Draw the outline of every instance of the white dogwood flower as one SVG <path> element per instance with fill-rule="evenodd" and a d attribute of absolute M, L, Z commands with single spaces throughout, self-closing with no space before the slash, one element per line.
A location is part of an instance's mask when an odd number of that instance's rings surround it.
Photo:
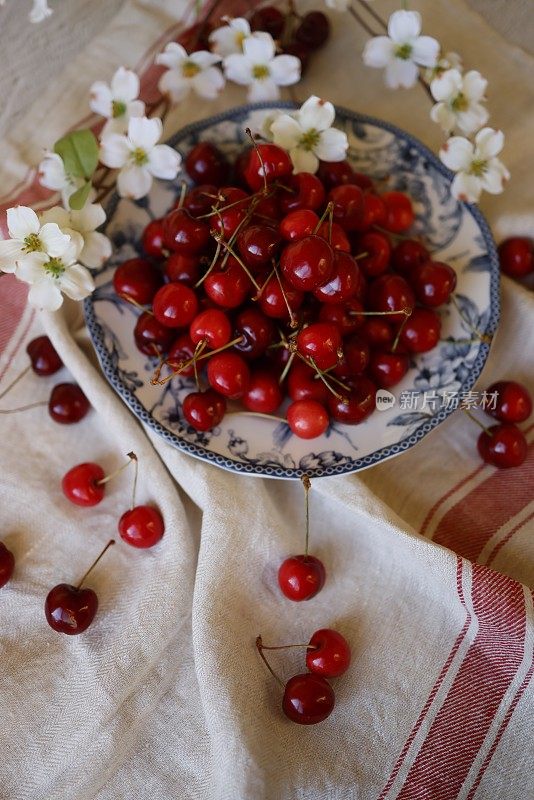
<path fill-rule="evenodd" d="M 181 155 L 168 145 L 157 144 L 161 137 L 162 131 L 161 118 L 130 118 L 127 135 L 111 133 L 101 141 L 100 159 L 107 167 L 120 169 L 117 181 L 118 193 L 123 197 L 138 199 L 146 195 L 152 186 L 153 177 L 172 180 L 177 176 L 182 160 Z"/>
<path fill-rule="evenodd" d="M 501 151 L 504 143 L 504 134 L 500 131 L 496 131 L 491 128 L 484 128 L 476 134 L 474 143 L 463 137 L 457 136 L 451 137 L 443 146 L 440 151 L 440 158 L 447 167 L 456 173 L 451 188 L 452 195 L 457 199 L 467 202 L 477 202 L 482 191 L 486 191 L 492 194 L 498 194 L 503 191 L 504 183 L 510 176 L 507 169 L 497 156 Z"/>
<path fill-rule="evenodd" d="M 438 60 L 434 66 L 425 70 L 424 76 L 427 83 L 431 83 L 435 78 L 440 76 L 446 71 L 450 69 L 456 69 L 462 72 L 462 60 L 460 55 L 455 52 L 451 51 L 439 56 Z"/>
<path fill-rule="evenodd" d="M 9 273 L 15 272 L 21 265 L 28 264 L 40 263 L 43 257 L 47 258 L 59 257 L 63 255 L 70 243 L 70 236 L 62 231 L 56 223 L 50 222 L 43 224 L 33 209 L 23 206 L 17 206 L 7 210 L 7 225 L 10 239 L 0 240 L 0 270 Z"/>
<path fill-rule="evenodd" d="M 86 204 L 82 210 L 67 210 L 58 206 L 44 212 L 41 218 L 41 222 L 55 222 L 66 233 L 73 237 L 77 234 L 81 235 L 83 241 L 79 257 L 80 262 L 84 265 L 91 268 L 100 268 L 111 255 L 112 249 L 109 238 L 96 230 L 106 221 L 106 214 L 101 204 Z"/>
<path fill-rule="evenodd" d="M 433 80 L 430 87 L 434 99 L 438 101 L 432 108 L 430 114 L 432 120 L 440 125 L 445 132 L 449 133 L 456 129 L 466 134 L 470 134 L 481 128 L 487 121 L 489 117 L 488 111 L 482 104 L 487 82 L 478 71 L 472 70 L 463 75 L 456 69 L 446 70 L 441 76 Z"/>
<path fill-rule="evenodd" d="M 57 153 L 47 152 L 38 167 L 38 178 L 41 185 L 47 188 L 61 193 L 64 205 L 68 207 L 68 201 L 71 195 L 84 184 L 84 179 L 67 175 L 62 158 Z"/>
<path fill-rule="evenodd" d="M 204 99 L 214 100 L 225 85 L 225 80 L 220 70 L 215 65 L 221 62 L 221 56 L 207 51 L 198 51 L 190 54 L 179 44 L 172 42 L 166 45 L 165 50 L 156 57 L 156 63 L 168 67 L 159 80 L 158 87 L 162 94 L 168 95 L 174 103 L 178 103 L 188 96 L 191 90 Z"/>
<path fill-rule="evenodd" d="M 31 285 L 27 300 L 38 308 L 53 311 L 57 310 L 63 303 L 63 293 L 74 300 L 81 300 L 90 294 L 94 289 L 94 281 L 88 270 L 77 262 L 78 254 L 78 242 L 71 238 L 61 254 L 53 257 L 45 253 L 35 253 L 32 261 L 25 260 L 17 265 L 16 277 Z"/>
<path fill-rule="evenodd" d="M 277 100 L 280 96 L 279 86 L 286 86 L 294 84 L 300 80 L 301 72 L 301 62 L 297 57 L 289 55 L 276 55 L 276 48 L 274 40 L 270 35 L 263 33 L 261 37 L 254 33 L 243 41 L 243 53 L 237 53 L 226 56 L 223 62 L 226 78 L 241 85 L 249 86 L 248 100 L 252 102 L 258 101 Z"/>
<path fill-rule="evenodd" d="M 111 132 L 122 133 L 126 132 L 130 118 L 143 116 L 145 112 L 145 104 L 138 99 L 140 88 L 139 76 L 134 72 L 123 67 L 119 67 L 112 78 L 110 84 L 100 81 L 94 82 L 90 88 L 90 110 L 108 119 L 101 133 L 102 138 Z"/>
<path fill-rule="evenodd" d="M 209 39 L 213 52 L 223 57 L 237 53 L 242 53 L 243 49 L 243 41 L 251 35 L 250 23 L 244 18 L 237 18 L 223 17 L 227 24 L 216 29 L 210 34 Z"/>
<path fill-rule="evenodd" d="M 389 19 L 388 26 L 388 36 L 381 36 L 375 37 L 368 41 L 365 47 L 363 55 L 364 63 L 368 66 L 376 68 L 385 68 L 385 81 L 387 86 L 391 88 L 405 87 L 410 88 L 416 83 L 418 76 L 418 66 L 433 67 L 437 60 L 440 48 L 438 42 L 432 37 L 420 35 L 421 29 L 421 17 L 419 13 L 414 11 L 400 10 L 393 13 Z"/>
<path fill-rule="evenodd" d="M 282 113 L 271 122 L 270 129 L 274 143 L 289 151 L 294 167 L 294 172 L 317 172 L 319 160 L 330 161 L 340 161 L 345 158 L 348 148 L 348 140 L 345 133 L 332 127 L 335 117 L 335 110 L 333 104 L 316 96 L 311 96 L 294 115 Z"/>

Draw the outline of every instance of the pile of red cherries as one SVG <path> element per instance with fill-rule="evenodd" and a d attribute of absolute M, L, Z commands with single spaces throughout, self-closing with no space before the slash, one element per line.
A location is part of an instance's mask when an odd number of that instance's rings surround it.
<path fill-rule="evenodd" d="M 150 221 L 141 238 L 146 257 L 123 262 L 113 275 L 116 294 L 143 308 L 133 334 L 139 351 L 161 359 L 153 382 L 164 383 L 176 375 L 197 379 L 198 387 L 184 398 L 181 411 L 188 424 L 198 431 L 209 431 L 222 421 L 229 401 L 239 401 L 248 412 L 273 415 L 288 396 L 287 423 L 295 435 L 309 440 L 325 433 L 331 421 L 358 425 L 374 411 L 376 388 L 391 388 L 407 373 L 411 355 L 430 351 L 440 341 L 441 321 L 437 308 L 447 302 L 456 285 L 456 272 L 447 264 L 435 261 L 421 242 L 400 235 L 412 226 L 414 214 L 410 198 L 398 191 L 378 193 L 371 179 L 353 169 L 349 162 L 321 163 L 317 174 L 295 173 L 288 152 L 273 144 L 256 144 L 242 151 L 232 167 L 215 145 L 203 141 L 191 150 L 184 165 L 194 184 L 164 218 Z"/>

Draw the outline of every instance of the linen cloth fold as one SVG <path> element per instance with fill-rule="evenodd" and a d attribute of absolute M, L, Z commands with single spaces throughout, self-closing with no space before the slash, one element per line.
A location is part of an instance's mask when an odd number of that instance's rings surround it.
<path fill-rule="evenodd" d="M 293 604 L 281 597 L 275 582 L 279 560 L 302 547 L 303 499 L 299 482 L 269 481 L 228 473 L 182 454 L 139 425 L 99 372 L 78 305 L 68 303 L 55 315 L 38 315 L 26 306 L 20 285 L 5 277 L 0 283 L 0 391 L 28 362 L 23 350 L 29 339 L 46 329 L 65 364 L 65 371 L 47 380 L 28 375 L 0 405 L 9 407 L 44 398 L 59 378 L 79 382 L 94 408 L 77 427 L 54 425 L 43 407 L 2 419 L 0 461 L 1 535 L 17 559 L 15 578 L 0 592 L 1 693 L 5 717 L 1 733 L 0 796 L 3 800 L 165 800 L 180 797 L 202 800 L 385 800 L 522 799 L 534 796 L 532 718 L 534 634 L 531 587 L 534 583 L 534 425 L 529 430 L 530 454 L 523 467 L 505 473 L 480 465 L 476 450 L 477 430 L 457 413 L 408 453 L 355 475 L 314 481 L 311 496 L 311 548 L 326 564 L 329 579 L 321 593 L 309 603 Z M 188 10 L 183 2 L 135 0 L 127 3 L 8 137 L 4 205 L 40 200 L 26 171 L 63 131 L 86 115 L 85 95 L 92 80 L 107 79 L 120 63 L 145 71 L 155 48 L 175 33 Z M 505 158 L 514 178 L 505 195 L 484 202 L 497 237 L 526 232 L 532 220 L 533 190 L 528 168 L 534 154 L 532 59 L 506 43 L 459 0 L 416 3 L 429 34 L 465 55 L 466 64 L 490 78 L 492 124 L 507 131 Z M 105 542 L 116 533 L 117 519 L 129 504 L 131 475 L 127 469 L 107 490 L 104 502 L 92 509 L 75 508 L 61 495 L 60 479 L 68 467 L 91 460 L 112 471 L 132 449 L 139 459 L 138 501 L 156 503 L 166 520 L 165 538 L 152 550 L 137 553 L 119 540 L 90 578 L 101 604 L 95 622 L 82 637 L 62 637 L 47 627 L 43 610 L 44 597 L 55 583 L 76 581 Z M 416 92 L 393 94 L 382 89 L 380 73 L 364 69 L 358 59 L 366 37 L 350 17 L 338 15 L 331 44 L 317 55 L 297 95 L 303 100 L 311 93 L 397 123 L 436 148 L 440 135 L 428 120 L 428 102 Z M 307 728 L 289 723 L 280 710 L 280 690 L 259 660 L 253 644 L 258 632 L 269 643 L 304 641 L 321 626 L 339 629 L 352 644 L 353 664 L 335 683 L 336 708 L 325 723 Z M 530 291 L 504 278 L 501 325 L 480 385 L 509 376 L 534 389 L 534 302 Z M 242 89 L 229 87 L 217 102 L 191 100 L 173 112 L 167 131 L 245 100 Z M 289 650 L 272 657 L 273 667 L 285 678 L 303 670 L 303 653 Z M 397 6 L 384 0 L 373 5 L 384 17 Z M 56 114 L 43 116 L 56 97 Z"/>

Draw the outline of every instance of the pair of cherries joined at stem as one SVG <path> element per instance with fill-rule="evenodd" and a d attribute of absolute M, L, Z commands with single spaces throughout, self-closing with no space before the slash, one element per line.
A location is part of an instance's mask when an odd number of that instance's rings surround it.
<path fill-rule="evenodd" d="M 517 424 L 526 421 L 532 413 L 532 399 L 526 387 L 515 381 L 506 380 L 497 382 L 491 385 L 486 392 L 487 396 L 496 395 L 496 401 L 493 407 L 490 402 L 484 409 L 485 413 L 497 420 L 498 424 L 487 427 L 466 410 L 467 415 L 482 428 L 477 443 L 478 452 L 484 462 L 501 469 L 517 467 L 524 463 L 528 453 L 528 444 L 525 436 Z"/>

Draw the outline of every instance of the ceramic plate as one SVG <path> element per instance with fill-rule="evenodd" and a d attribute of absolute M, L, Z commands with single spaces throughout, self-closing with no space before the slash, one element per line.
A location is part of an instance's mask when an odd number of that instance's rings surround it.
<path fill-rule="evenodd" d="M 236 413 L 226 417 L 218 428 L 208 433 L 197 433 L 183 421 L 180 402 L 192 387 L 188 380 L 177 377 L 163 388 L 150 383 L 155 364 L 135 348 L 132 332 L 139 310 L 115 297 L 111 281 L 116 265 L 141 253 L 141 232 L 149 220 L 164 215 L 179 194 L 179 184 L 155 181 L 150 195 L 137 202 L 113 197 L 108 208 L 107 234 L 113 241 L 113 257 L 96 276 L 96 291 L 85 302 L 86 322 L 103 370 L 109 382 L 136 416 L 173 446 L 220 467 L 237 472 L 268 477 L 297 478 L 305 472 L 312 477 L 337 475 L 364 469 L 410 449 L 452 413 L 464 393 L 469 391 L 479 376 L 488 355 L 489 344 L 473 335 L 473 328 L 489 339 L 497 327 L 499 315 L 499 276 L 496 249 L 487 223 L 476 207 L 459 203 L 450 197 L 451 174 L 427 148 L 410 135 L 387 123 L 338 107 L 336 125 L 348 134 L 351 159 L 356 169 L 378 179 L 387 179 L 387 188 L 405 191 L 412 197 L 416 211 L 415 235 L 421 235 L 435 258 L 449 263 L 457 270 L 456 304 L 441 308 L 443 342 L 431 352 L 415 357 L 403 382 L 394 388 L 395 401 L 357 426 L 332 425 L 323 437 L 309 441 L 294 437 L 285 423 Z M 293 107 L 286 103 L 246 105 L 184 128 L 168 142 L 185 156 L 199 140 L 209 140 L 232 156 L 246 143 L 245 129 L 259 130 L 262 118 L 274 107 Z"/>

